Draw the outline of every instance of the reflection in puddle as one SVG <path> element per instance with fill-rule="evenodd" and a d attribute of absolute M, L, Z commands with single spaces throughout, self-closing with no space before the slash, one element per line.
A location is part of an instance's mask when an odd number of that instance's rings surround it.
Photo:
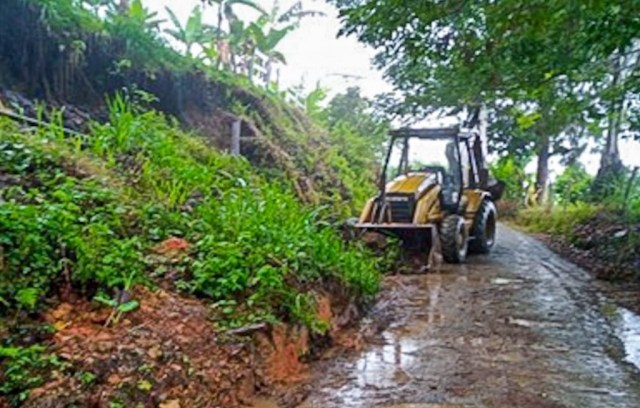
<path fill-rule="evenodd" d="M 364 353 L 362 357 L 356 363 L 359 387 L 375 386 L 379 388 L 395 387 L 400 383 L 405 383 L 411 380 L 411 376 L 404 370 L 412 365 L 414 359 L 413 354 L 420 348 L 414 339 L 408 338 L 396 337 L 390 333 L 385 333 L 384 336 L 387 344 Z M 404 381 L 397 381 L 401 377 Z"/>
<path fill-rule="evenodd" d="M 618 317 L 614 322 L 616 330 L 616 334 L 624 344 L 626 355 L 626 360 L 640 369 L 640 316 L 624 308 L 618 308 Z"/>

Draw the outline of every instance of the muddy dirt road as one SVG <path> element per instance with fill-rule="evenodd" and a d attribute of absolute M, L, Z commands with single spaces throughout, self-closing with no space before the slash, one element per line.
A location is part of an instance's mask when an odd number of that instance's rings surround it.
<path fill-rule="evenodd" d="M 441 272 L 418 276 L 394 276 L 389 283 L 388 297 L 380 302 L 388 305 L 386 315 L 391 324 L 378 336 L 379 341 L 366 346 L 362 352 L 319 365 L 312 393 L 301 408 L 362 407 L 535 407 L 640 407 L 640 372 L 635 364 L 640 364 L 640 319 L 630 311 L 619 308 L 611 301 L 604 284 L 594 282 L 587 273 L 549 251 L 542 243 L 502 225 L 496 250 L 490 257 L 473 257 L 468 265 L 444 268 Z"/>

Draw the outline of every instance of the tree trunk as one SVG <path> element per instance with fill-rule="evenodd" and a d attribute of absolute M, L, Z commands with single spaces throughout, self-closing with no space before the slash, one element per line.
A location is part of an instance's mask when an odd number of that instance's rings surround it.
<path fill-rule="evenodd" d="M 619 138 L 619 129 L 622 121 L 623 109 L 618 103 L 612 103 L 611 109 L 614 114 L 609 122 L 604 149 L 601 156 L 600 167 L 598 172 L 598 176 L 608 177 L 608 175 L 617 173 L 621 169 L 622 165 L 620 157 L 618 142 Z"/>
<path fill-rule="evenodd" d="M 222 61 L 222 52 L 220 48 L 222 37 L 222 30 L 223 8 L 223 1 L 218 5 L 217 26 L 216 41 L 216 45 L 218 48 L 218 55 L 216 65 L 216 69 L 220 69 Z"/>
<path fill-rule="evenodd" d="M 535 185 L 536 189 L 535 194 L 536 203 L 540 204 L 545 201 L 549 175 L 550 142 L 550 139 L 548 135 L 540 136 L 537 152 L 538 157 L 537 166 L 536 181 Z"/>
<path fill-rule="evenodd" d="M 602 153 L 599 169 L 594 182 L 592 191 L 596 199 L 602 198 L 609 194 L 612 190 L 615 180 L 623 173 L 624 167 L 620 158 L 618 142 L 619 138 L 620 129 L 623 122 L 626 108 L 625 103 L 625 96 L 623 92 L 619 97 L 611 101 L 609 109 L 609 118 L 604 149 Z M 618 56 L 613 63 L 613 73 L 611 85 L 614 88 L 618 86 L 621 79 L 622 73 L 620 69 L 622 63 L 622 57 Z"/>

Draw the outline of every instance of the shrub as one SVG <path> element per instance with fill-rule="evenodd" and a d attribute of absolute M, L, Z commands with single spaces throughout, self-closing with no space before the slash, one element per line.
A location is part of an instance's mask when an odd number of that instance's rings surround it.
<path fill-rule="evenodd" d="M 528 177 L 524 170 L 524 168 L 515 161 L 512 157 L 507 156 L 501 158 L 490 166 L 491 174 L 497 179 L 505 183 L 505 191 L 503 197 L 504 200 L 520 203 L 524 201 L 526 191 L 525 187 L 528 181 Z"/>
<path fill-rule="evenodd" d="M 612 180 L 608 193 L 602 200 L 603 204 L 615 212 L 626 215 L 630 222 L 640 222 L 640 175 L 636 169 L 635 173 L 626 171 L 624 174 Z"/>
<path fill-rule="evenodd" d="M 57 356 L 45 353 L 45 347 L 39 345 L 35 345 L 27 347 L 11 346 L 5 346 L 0 343 L 0 363 L 3 369 L 0 373 L 0 395 L 12 396 L 11 401 L 17 407 L 26 400 L 31 389 L 42 385 L 52 370 L 64 368 L 66 367 Z"/>
<path fill-rule="evenodd" d="M 0 136 L 0 169 L 18 183 L 0 192 L 0 244 L 4 253 L 0 281 L 0 296 L 7 302 L 33 311 L 38 304 L 38 300 L 49 293 L 53 282 L 84 286 L 95 281 L 107 287 L 120 285 L 126 275 L 137 274 L 142 271 L 142 259 L 140 255 L 140 243 L 137 238 L 127 236 L 128 225 L 126 215 L 131 209 L 121 204 L 113 192 L 90 178 L 80 179 L 67 175 L 51 154 L 47 152 L 45 144 L 35 142 L 18 133 L 9 133 L 5 130 Z"/>
<path fill-rule="evenodd" d="M 590 191 L 591 184 L 593 183 L 593 177 L 587 173 L 584 167 L 580 164 L 574 164 L 565 168 L 562 174 L 558 177 L 553 185 L 553 189 L 557 202 L 562 205 L 570 203 L 574 203 L 588 200 Z"/>

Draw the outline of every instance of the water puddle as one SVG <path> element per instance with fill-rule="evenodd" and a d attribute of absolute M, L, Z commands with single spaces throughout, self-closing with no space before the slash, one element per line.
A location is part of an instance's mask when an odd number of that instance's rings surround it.
<path fill-rule="evenodd" d="M 625 360 L 640 368 L 640 316 L 625 308 L 618 308 L 616 316 L 613 316 L 613 322 L 616 336 L 620 338 L 624 345 L 626 355 Z"/>

